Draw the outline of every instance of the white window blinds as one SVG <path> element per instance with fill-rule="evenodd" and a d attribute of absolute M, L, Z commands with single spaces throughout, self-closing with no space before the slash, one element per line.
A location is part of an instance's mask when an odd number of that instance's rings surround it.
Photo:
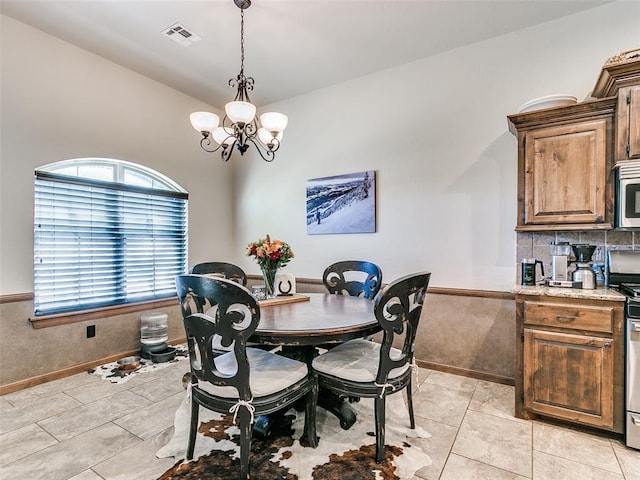
<path fill-rule="evenodd" d="M 35 182 L 34 268 L 35 314 L 41 315 L 169 297 L 175 295 L 175 277 L 187 271 L 187 194 L 183 193 L 87 179 L 37 171 Z"/>

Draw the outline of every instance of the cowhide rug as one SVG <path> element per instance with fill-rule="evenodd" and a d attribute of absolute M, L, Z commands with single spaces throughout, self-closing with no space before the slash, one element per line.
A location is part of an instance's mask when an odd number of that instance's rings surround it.
<path fill-rule="evenodd" d="M 387 407 L 385 464 L 375 464 L 375 441 L 373 399 L 363 399 L 351 404 L 357 414 L 357 423 L 346 431 L 341 428 L 336 417 L 321 408 L 317 409 L 317 426 L 320 439 L 318 447 L 314 449 L 301 445 L 300 438 L 304 424 L 304 413 L 292 409 L 285 413 L 285 418 L 277 422 L 266 439 L 254 434 L 251 446 L 250 467 L 252 480 L 411 480 L 418 469 L 431 464 L 431 458 L 420 448 L 418 438 L 426 438 L 431 435 L 421 428 L 409 429 L 408 413 L 401 392 L 387 397 Z M 193 461 L 184 461 L 187 441 L 189 420 L 189 401 L 188 396 L 176 412 L 174 436 L 167 445 L 157 452 L 158 458 L 175 457 L 178 462 L 157 480 L 201 480 L 236 479 L 239 475 L 239 430 L 234 426 L 230 415 L 221 415 L 200 408 L 200 424 Z"/>
<path fill-rule="evenodd" d="M 188 351 L 185 343 L 180 345 L 170 345 L 176 349 L 176 354 L 174 359 L 166 362 L 156 363 L 149 359 L 140 358 L 140 367 L 132 370 L 120 370 L 117 361 L 101 365 L 92 369 L 88 370 L 88 373 L 96 375 L 112 383 L 118 384 L 126 382 L 135 376 L 142 373 L 150 372 L 168 367 L 174 363 L 184 360 L 188 358 Z"/>

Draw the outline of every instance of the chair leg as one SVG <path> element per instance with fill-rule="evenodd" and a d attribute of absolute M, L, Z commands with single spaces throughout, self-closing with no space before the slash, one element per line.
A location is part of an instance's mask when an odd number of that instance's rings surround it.
<path fill-rule="evenodd" d="M 191 401 L 191 414 L 189 435 L 186 456 L 187 460 L 191 460 L 193 457 L 197 432 L 199 413 L 199 405 L 196 400 L 192 396 Z"/>
<path fill-rule="evenodd" d="M 386 399 L 386 395 L 383 395 L 381 399 L 378 395 L 375 399 L 375 413 L 376 435 L 376 463 L 384 463 L 385 459 L 385 421 Z"/>
<path fill-rule="evenodd" d="M 239 407 L 237 418 L 239 422 L 240 436 L 240 478 L 244 480 L 250 480 L 249 461 L 251 446 L 252 427 L 251 418 L 251 414 L 246 407 Z"/>
<path fill-rule="evenodd" d="M 413 405 L 412 392 L 412 381 L 410 380 L 406 388 L 407 394 L 407 398 L 408 408 L 410 420 L 410 427 L 411 429 L 415 429 L 415 421 Z"/>
<path fill-rule="evenodd" d="M 303 435 L 307 440 L 310 447 L 315 448 L 318 446 L 318 440 L 316 425 L 316 415 L 318 391 L 318 386 L 316 383 L 307 394 L 305 414 L 305 423 Z"/>

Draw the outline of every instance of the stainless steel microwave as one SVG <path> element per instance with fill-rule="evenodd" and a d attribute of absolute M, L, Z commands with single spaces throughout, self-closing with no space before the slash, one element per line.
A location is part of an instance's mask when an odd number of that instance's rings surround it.
<path fill-rule="evenodd" d="M 616 227 L 620 229 L 640 229 L 640 161 L 625 161 L 616 163 L 617 173 L 616 223 Z"/>

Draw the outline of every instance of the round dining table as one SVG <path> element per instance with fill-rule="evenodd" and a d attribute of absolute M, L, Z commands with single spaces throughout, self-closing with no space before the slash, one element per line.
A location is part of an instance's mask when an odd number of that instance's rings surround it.
<path fill-rule="evenodd" d="M 292 296 L 289 303 L 280 303 L 268 304 L 269 300 L 260 303 L 260 322 L 250 340 L 269 345 L 304 346 L 315 346 L 324 344 L 341 343 L 351 339 L 366 337 L 381 330 L 374 314 L 374 300 L 364 298 L 331 294 L 308 294 Z M 286 296 L 282 300 L 286 302 Z M 281 297 L 276 297 L 276 301 Z"/>
<path fill-rule="evenodd" d="M 374 314 L 374 300 L 342 295 L 309 293 L 288 298 L 276 297 L 273 301 L 269 300 L 260 302 L 260 321 L 256 330 L 249 340 L 264 345 L 281 346 L 284 354 L 306 362 L 311 368 L 311 363 L 319 348 L 330 348 L 332 344 L 338 344 L 352 339 L 368 337 L 382 330 Z M 355 422 L 357 417 L 346 401 L 327 391 L 321 391 L 318 400 L 319 405 L 337 416 L 343 429 L 349 429 Z"/>

